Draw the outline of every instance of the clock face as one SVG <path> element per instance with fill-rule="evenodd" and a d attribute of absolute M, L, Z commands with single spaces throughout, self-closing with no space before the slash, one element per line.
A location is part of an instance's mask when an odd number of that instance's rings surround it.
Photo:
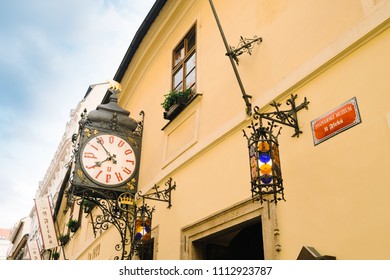
<path fill-rule="evenodd" d="M 102 135 L 98 135 L 88 140 L 81 151 L 80 156 L 81 166 L 83 167 L 84 171 L 89 178 L 100 185 L 111 186 L 117 186 L 125 183 L 132 177 L 137 165 L 137 161 L 135 152 L 130 144 L 125 140 L 120 137 L 108 134 L 104 134 Z"/>

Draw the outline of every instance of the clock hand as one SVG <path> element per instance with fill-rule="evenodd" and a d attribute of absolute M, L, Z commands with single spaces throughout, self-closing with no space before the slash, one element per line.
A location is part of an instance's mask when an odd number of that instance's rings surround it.
<path fill-rule="evenodd" d="M 112 160 L 113 162 L 113 164 L 117 164 L 117 160 L 113 159 L 117 157 L 116 156 L 115 154 L 111 155 L 110 151 L 109 153 L 108 151 L 104 146 L 101 140 L 99 139 L 97 139 L 97 143 L 101 145 L 105 151 L 108 156 L 108 158 L 105 158 L 107 159 L 99 163 L 101 164 L 101 163 L 106 161 L 108 160 Z M 100 166 L 99 164 L 98 166 Z"/>
<path fill-rule="evenodd" d="M 110 158 L 112 157 L 107 157 L 105 160 L 98 162 L 97 161 L 95 165 L 100 167 L 101 166 L 103 162 L 105 162 L 112 159 Z"/>
<path fill-rule="evenodd" d="M 110 154 L 104 146 L 103 143 L 99 140 L 101 139 L 97 139 L 97 143 L 101 145 L 105 151 L 106 153 L 109 157 L 110 158 L 112 158 L 111 154 Z"/>
<path fill-rule="evenodd" d="M 117 155 L 113 154 L 112 158 L 111 158 L 113 162 L 113 164 L 117 164 L 117 160 L 113 159 L 117 157 L 115 156 Z"/>
<path fill-rule="evenodd" d="M 112 157 L 110 156 L 105 159 L 106 160 L 101 161 L 97 161 L 94 163 L 96 164 L 88 168 L 100 167 L 102 166 L 102 162 L 103 164 L 104 162 L 112 160 L 114 164 L 117 164 L 117 161 L 114 159 L 112 159 L 116 157 L 115 153 Z"/>

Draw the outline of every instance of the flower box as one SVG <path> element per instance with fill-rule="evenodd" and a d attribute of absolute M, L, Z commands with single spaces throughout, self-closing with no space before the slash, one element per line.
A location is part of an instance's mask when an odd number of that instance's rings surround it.
<path fill-rule="evenodd" d="M 163 103 L 161 103 L 162 107 L 164 108 L 165 112 L 163 113 L 164 119 L 172 120 L 174 118 L 184 109 L 191 99 L 192 93 L 191 89 L 188 89 L 184 91 L 172 91 L 169 93 L 165 95 L 165 99 Z"/>

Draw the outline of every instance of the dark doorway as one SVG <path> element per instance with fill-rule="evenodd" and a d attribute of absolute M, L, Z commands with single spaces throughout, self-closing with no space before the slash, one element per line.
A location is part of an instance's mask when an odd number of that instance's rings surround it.
<path fill-rule="evenodd" d="M 237 228 L 225 230 L 211 237 L 208 237 L 199 242 L 197 245 L 203 248 L 203 259 L 208 260 L 263 260 L 264 257 L 262 229 L 261 222 L 249 225 L 243 225 Z"/>

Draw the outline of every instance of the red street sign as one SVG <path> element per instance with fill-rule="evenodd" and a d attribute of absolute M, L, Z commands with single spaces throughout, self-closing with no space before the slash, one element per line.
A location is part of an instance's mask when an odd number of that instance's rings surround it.
<path fill-rule="evenodd" d="M 312 133 L 313 135 L 314 145 L 317 145 L 326 140 L 356 125 L 362 122 L 361 121 L 356 98 L 354 97 L 330 112 L 316 119 L 311 122 Z"/>

